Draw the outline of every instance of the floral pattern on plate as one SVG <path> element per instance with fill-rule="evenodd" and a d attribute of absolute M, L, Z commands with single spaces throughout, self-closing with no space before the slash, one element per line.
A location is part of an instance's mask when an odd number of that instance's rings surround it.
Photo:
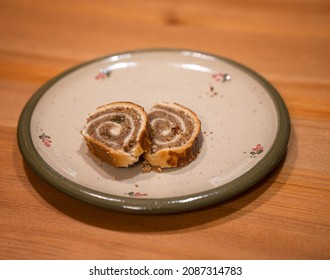
<path fill-rule="evenodd" d="M 281 157 L 287 143 L 289 119 L 282 100 L 271 86 L 259 76 L 240 65 L 221 58 L 191 51 L 159 50 L 149 50 L 114 55 L 85 63 L 57 77 L 36 93 L 38 98 L 34 98 L 22 113 L 22 119 L 28 120 L 19 124 L 19 139 L 22 152 L 30 164 L 42 169 L 39 174 L 53 173 L 44 179 L 59 178 L 49 183 L 76 197 L 76 190 L 81 188 L 85 200 L 96 204 L 100 201 L 111 208 L 126 210 L 132 207 L 133 211 L 140 209 L 147 209 L 158 212 L 175 212 L 184 209 L 192 209 L 227 198 L 227 189 L 231 196 L 249 187 L 251 183 L 244 178 L 261 178 L 273 169 L 274 158 Z M 176 102 L 193 110 L 201 119 L 203 135 L 203 145 L 199 155 L 195 160 L 185 167 L 159 172 L 142 173 L 140 163 L 131 168 L 119 169 L 102 162 L 91 155 L 80 133 L 89 113 L 99 106 L 120 100 L 129 101 L 142 105 L 147 111 L 151 106 L 160 101 Z M 235 185 L 228 187 L 238 177 L 244 186 Z M 264 161 L 262 167 L 255 168 L 260 161 Z M 43 159 L 36 164 L 34 158 Z M 36 149 L 30 149 L 29 145 L 33 145 Z M 30 152 L 38 153 L 37 157 Z M 26 141 L 30 136 L 31 142 Z"/>

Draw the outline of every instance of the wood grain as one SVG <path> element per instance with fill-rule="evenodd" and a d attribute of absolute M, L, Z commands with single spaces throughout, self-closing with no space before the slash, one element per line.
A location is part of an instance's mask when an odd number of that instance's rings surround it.
<path fill-rule="evenodd" d="M 0 249 L 0 259 L 330 259 L 330 55 L 330 2 L 326 0 L 286 0 L 218 1 L 214 0 L 168 1 L 134 0 L 52 1 L 0 0 Z M 62 71 L 78 63 L 111 53 L 134 49 L 163 47 L 194 49 L 228 57 L 248 66 L 267 78 L 280 92 L 289 109 L 292 122 L 292 133 L 286 156 L 272 173 L 250 190 L 231 200 L 203 210 L 174 215 L 146 216 L 115 213 L 94 207 L 62 194 L 44 182 L 24 163 L 16 141 L 16 131 L 19 115 L 26 102 L 43 83 Z"/>

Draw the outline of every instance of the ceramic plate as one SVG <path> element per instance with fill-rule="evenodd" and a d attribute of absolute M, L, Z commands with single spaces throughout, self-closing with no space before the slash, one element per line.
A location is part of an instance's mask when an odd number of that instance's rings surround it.
<path fill-rule="evenodd" d="M 90 61 L 72 68 L 49 81 L 32 96 L 21 114 L 18 130 L 18 140 L 20 149 L 25 159 L 35 172 L 51 185 L 72 196 L 95 205 L 118 211 L 145 213 L 171 213 L 191 210 L 214 204 L 237 195 L 255 184 L 268 174 L 280 160 L 285 152 L 290 134 L 290 120 L 286 107 L 277 91 L 260 75 L 237 63 L 221 57 L 189 50 L 141 50 L 116 54 Z M 154 104 L 160 101 L 177 102 L 193 110 L 201 119 L 203 135 L 203 145 L 198 158 L 185 167 L 165 170 L 161 173 L 153 172 L 143 173 L 141 163 L 128 168 L 115 168 L 99 160 L 90 154 L 80 132 L 89 113 L 94 112 L 97 107 L 115 101 L 131 101 L 144 107 L 146 111 Z"/>

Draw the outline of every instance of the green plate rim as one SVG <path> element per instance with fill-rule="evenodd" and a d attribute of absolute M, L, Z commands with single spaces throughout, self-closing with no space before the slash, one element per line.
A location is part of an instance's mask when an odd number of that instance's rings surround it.
<path fill-rule="evenodd" d="M 286 152 L 291 130 L 291 124 L 288 110 L 282 98 L 274 86 L 259 74 L 247 67 L 233 60 L 214 54 L 198 51 L 186 49 L 177 49 L 163 48 L 161 49 L 140 49 L 111 54 L 106 55 L 77 65 L 59 74 L 47 82 L 36 91 L 28 101 L 23 109 L 19 118 L 17 130 L 17 140 L 20 151 L 25 161 L 38 176 L 55 188 L 73 197 L 91 204 L 114 211 L 144 214 L 164 214 L 184 212 L 198 209 L 219 203 L 235 196 L 245 191 L 259 182 L 272 171 L 282 158 Z M 111 195 L 99 192 L 82 185 L 76 183 L 61 175 L 45 162 L 39 154 L 33 144 L 30 129 L 30 125 L 33 112 L 40 99 L 47 91 L 51 87 L 57 82 L 70 73 L 89 64 L 115 56 L 128 54 L 145 53 L 150 53 L 152 52 L 175 52 L 182 53 L 187 52 L 196 53 L 224 61 L 237 67 L 252 77 L 265 88 L 270 96 L 271 96 L 276 108 L 278 117 L 278 129 L 273 144 L 267 153 L 258 163 L 245 173 L 233 180 L 221 186 L 205 191 L 194 194 L 170 198 L 162 198 L 158 199 L 144 198 L 143 199 Z"/>

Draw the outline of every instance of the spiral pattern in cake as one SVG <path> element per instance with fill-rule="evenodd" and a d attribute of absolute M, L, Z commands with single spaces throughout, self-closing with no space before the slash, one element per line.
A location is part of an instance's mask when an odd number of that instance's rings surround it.
<path fill-rule="evenodd" d="M 89 115 L 87 122 L 82 132 L 82 133 L 91 152 L 101 159 L 108 162 L 117 167 L 125 167 L 139 161 L 139 156 L 149 148 L 150 143 L 147 131 L 147 115 L 142 107 L 130 102 L 117 102 L 98 107 L 95 113 Z"/>
<path fill-rule="evenodd" d="M 153 166 L 157 166 L 163 168 L 176 167 L 184 165 L 190 162 L 198 155 L 202 142 L 201 125 L 200 121 L 195 113 L 189 109 L 176 103 L 167 103 L 163 102 L 157 104 L 152 107 L 148 115 L 149 121 L 149 131 L 152 142 L 151 148 L 145 155 L 145 159 Z"/>

